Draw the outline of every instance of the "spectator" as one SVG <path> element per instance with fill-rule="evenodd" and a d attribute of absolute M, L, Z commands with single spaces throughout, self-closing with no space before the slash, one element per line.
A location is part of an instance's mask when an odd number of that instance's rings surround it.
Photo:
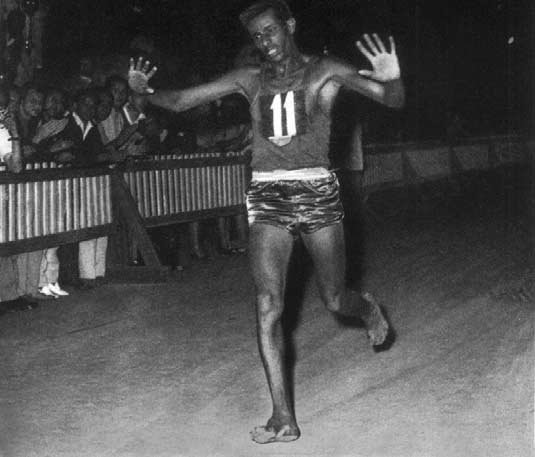
<path fill-rule="evenodd" d="M 45 95 L 44 108 L 42 113 L 42 117 L 33 140 L 42 158 L 46 160 L 60 154 L 64 151 L 73 147 L 73 142 L 60 137 L 68 123 L 65 99 L 65 96 L 62 90 L 55 88 L 50 88 Z M 40 269 L 39 291 L 42 295 L 55 298 L 69 295 L 69 293 L 61 288 L 58 281 L 59 275 L 59 261 L 57 253 L 58 247 L 48 248 L 43 252 Z"/>
<path fill-rule="evenodd" d="M 36 302 L 31 300 L 20 291 L 18 273 L 18 255 L 12 256 L 0 257 L 0 314 L 10 311 L 33 309 L 38 306 Z M 0 111 L 0 163 L 4 163 L 10 172 L 17 173 L 22 170 L 22 159 L 21 146 L 16 123 L 7 109 L 4 106 Z M 5 97 L 6 92 L 6 88 L 0 88 L 1 97 Z"/>
<path fill-rule="evenodd" d="M 125 125 L 125 119 L 122 109 L 128 99 L 129 88 L 125 79 L 119 76 L 110 76 L 106 82 L 106 87 L 109 91 L 112 97 L 112 107 L 109 115 L 106 119 L 102 121 L 102 126 L 108 140 L 111 141 L 115 140 L 119 136 Z"/>
<path fill-rule="evenodd" d="M 33 139 L 33 144 L 38 153 L 35 156 L 45 161 L 52 160 L 57 160 L 62 153 L 72 148 L 73 144 L 62 137 L 63 132 L 68 123 L 68 112 L 66 108 L 66 97 L 63 91 L 57 88 L 50 88 L 45 92 L 44 106 L 42 114 Z"/>
<path fill-rule="evenodd" d="M 105 150 L 100 136 L 92 121 L 96 116 L 97 96 L 95 91 L 87 89 L 81 91 L 76 95 L 72 113 L 69 117 L 69 121 L 63 135 L 74 143 L 72 161 L 74 165 L 88 166 L 111 161 L 112 157 Z M 92 288 L 104 281 L 106 266 L 107 237 L 102 237 L 95 239 L 79 242 L 79 254 L 78 258 L 80 279 L 79 284 L 82 289 Z"/>
<path fill-rule="evenodd" d="M 63 161 L 71 162 L 75 166 L 90 166 L 99 163 L 106 163 L 112 161 L 112 156 L 104 148 L 98 129 L 94 128 L 93 119 L 95 118 L 97 103 L 97 95 L 95 91 L 91 89 L 85 89 L 80 91 L 76 94 L 72 112 L 68 117 L 68 121 L 66 126 L 62 133 L 62 137 L 72 143 L 71 156 Z"/>
<path fill-rule="evenodd" d="M 131 126 L 127 121 L 123 109 L 128 100 L 129 89 L 126 80 L 118 76 L 110 76 L 107 81 L 105 90 L 98 90 L 99 102 L 97 113 L 98 128 L 104 145 L 114 148 L 123 158 L 127 156 L 129 143 L 136 140 L 131 139 L 137 132 L 139 124 L 134 122 Z M 109 97 L 111 95 L 111 107 Z M 106 117 L 103 116 L 108 113 Z"/>
<path fill-rule="evenodd" d="M 148 151 L 147 141 L 139 129 L 140 121 L 143 121 L 146 117 L 144 113 L 147 103 L 144 97 L 137 94 L 130 94 L 127 101 L 122 109 L 127 125 L 126 129 L 131 128 L 133 132 L 126 142 L 121 148 L 125 148 L 126 156 L 137 156 L 146 155 Z"/>
<path fill-rule="evenodd" d="M 42 110 L 43 106 L 44 93 L 38 86 L 30 83 L 25 85 L 22 89 L 19 102 L 16 106 L 15 115 L 15 121 L 21 142 L 23 158 L 26 162 L 36 159 L 36 150 L 33 144 L 33 139 Z M 19 290 L 22 295 L 28 295 L 34 297 L 38 296 L 40 269 L 43 251 L 39 250 L 18 255 L 17 260 Z"/>
<path fill-rule="evenodd" d="M 112 157 L 113 161 L 117 162 L 122 160 L 126 157 L 120 151 L 121 142 L 131 133 L 124 130 L 122 135 L 112 141 L 107 135 L 103 124 L 110 115 L 113 107 L 113 98 L 110 91 L 106 87 L 96 88 L 95 92 L 97 99 L 97 103 L 94 121 L 105 149 Z"/>
<path fill-rule="evenodd" d="M 33 139 L 36 132 L 43 106 L 44 96 L 44 92 L 35 84 L 30 83 L 25 85 L 22 89 L 16 112 L 16 119 L 18 131 L 22 142 L 23 151 L 23 158 L 27 161 L 34 160 L 37 152 L 33 144 Z"/>

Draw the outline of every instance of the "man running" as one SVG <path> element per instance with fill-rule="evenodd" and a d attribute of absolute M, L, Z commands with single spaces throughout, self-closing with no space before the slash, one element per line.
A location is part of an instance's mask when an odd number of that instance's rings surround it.
<path fill-rule="evenodd" d="M 301 238 L 313 261 L 321 297 L 328 310 L 346 316 L 360 317 L 365 323 L 372 345 L 381 345 L 387 336 L 388 325 L 379 307 L 368 293 L 361 297 L 345 289 L 345 255 L 342 219 L 343 211 L 338 192 L 338 181 L 329 167 L 328 156 L 331 108 L 339 88 L 344 86 L 389 107 L 400 108 L 404 103 L 404 90 L 393 38 L 389 38 L 389 51 L 377 35 L 364 35 L 365 43 L 357 41 L 356 46 L 370 62 L 372 69 L 359 71 L 351 65 L 327 56 L 316 57 L 301 53 L 294 40 L 296 22 L 284 0 L 261 0 L 254 3 L 240 14 L 240 20 L 264 58 L 260 66 L 235 69 L 212 82 L 182 90 L 153 91 L 148 82 L 157 69 L 141 59 L 130 62 L 129 83 L 134 92 L 145 94 L 152 104 L 174 111 L 182 111 L 220 98 L 232 93 L 241 93 L 249 100 L 253 131 L 252 180 L 247 193 L 247 204 L 250 227 L 250 259 L 256 290 L 258 344 L 271 395 L 273 407 L 272 415 L 265 426 L 256 427 L 251 433 L 253 441 L 260 443 L 285 442 L 298 439 L 300 435 L 293 408 L 284 361 L 285 353 L 281 323 L 287 269 L 293 244 L 297 237 Z"/>

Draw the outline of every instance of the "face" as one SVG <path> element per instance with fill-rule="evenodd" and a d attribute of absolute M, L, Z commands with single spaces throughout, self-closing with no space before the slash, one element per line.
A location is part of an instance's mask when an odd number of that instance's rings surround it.
<path fill-rule="evenodd" d="M 285 60 L 289 55 L 293 41 L 293 34 L 295 27 L 295 21 L 291 19 L 285 23 L 280 21 L 272 9 L 270 9 L 252 19 L 247 26 L 248 31 L 256 47 L 269 61 L 278 62 Z"/>
<path fill-rule="evenodd" d="M 44 106 L 44 112 L 48 118 L 53 119 L 61 119 L 65 112 L 65 107 L 63 95 L 59 92 L 53 92 L 48 93 L 45 99 Z"/>
<path fill-rule="evenodd" d="M 95 117 L 96 107 L 96 100 L 91 96 L 86 96 L 79 100 L 76 106 L 76 112 L 81 119 L 85 122 L 89 122 Z"/>
<path fill-rule="evenodd" d="M 43 106 L 43 101 L 44 97 L 43 94 L 33 89 L 30 89 L 22 101 L 22 105 L 21 106 L 24 113 L 29 117 L 38 117 L 41 113 Z"/>
<path fill-rule="evenodd" d="M 128 97 L 128 89 L 126 84 L 120 81 L 116 81 L 111 84 L 110 91 L 112 95 L 113 99 L 113 106 L 117 109 L 121 109 L 127 101 Z"/>
<path fill-rule="evenodd" d="M 107 93 L 103 93 L 99 95 L 99 100 L 97 105 L 96 110 L 95 118 L 98 123 L 108 118 L 111 112 L 113 105 L 113 99 L 111 95 Z"/>

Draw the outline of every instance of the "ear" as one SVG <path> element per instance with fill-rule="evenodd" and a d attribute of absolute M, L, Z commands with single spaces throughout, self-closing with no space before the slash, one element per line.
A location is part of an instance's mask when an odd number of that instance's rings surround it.
<path fill-rule="evenodd" d="M 286 22 L 287 27 L 290 33 L 290 34 L 294 34 L 296 27 L 296 22 L 295 18 L 291 17 Z"/>

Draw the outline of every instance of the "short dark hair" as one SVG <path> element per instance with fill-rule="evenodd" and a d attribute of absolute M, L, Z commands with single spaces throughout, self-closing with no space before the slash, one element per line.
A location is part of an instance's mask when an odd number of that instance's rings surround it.
<path fill-rule="evenodd" d="M 281 22 L 285 22 L 294 16 L 285 0 L 258 0 L 242 11 L 239 16 L 240 21 L 244 27 L 254 18 L 268 10 L 272 9 Z"/>

